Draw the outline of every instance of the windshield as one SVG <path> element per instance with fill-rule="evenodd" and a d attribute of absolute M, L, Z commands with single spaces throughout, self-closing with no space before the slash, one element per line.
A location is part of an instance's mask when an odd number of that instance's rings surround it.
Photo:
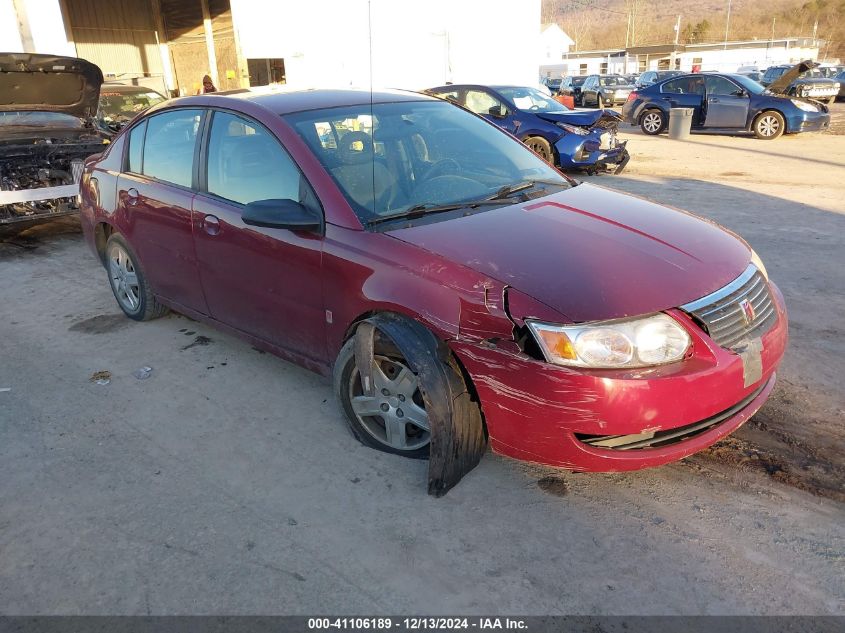
<path fill-rule="evenodd" d="M 163 96 L 153 91 L 148 92 L 124 93 L 113 91 L 102 91 L 100 97 L 100 108 L 101 116 L 105 121 L 131 119 L 139 112 L 166 99 Z"/>
<path fill-rule="evenodd" d="M 766 91 L 766 88 L 756 81 L 747 76 L 739 75 L 732 75 L 731 79 L 737 83 L 747 91 L 752 94 L 759 95 Z"/>
<path fill-rule="evenodd" d="M 622 85 L 620 86 L 628 85 L 628 81 L 626 78 L 619 76 L 609 76 L 605 77 L 600 77 L 600 84 L 603 86 L 613 86 Z"/>
<path fill-rule="evenodd" d="M 681 71 L 660 71 L 656 73 L 656 79 L 660 80 L 677 76 L 683 74 Z"/>
<path fill-rule="evenodd" d="M 586 76 L 579 76 L 577 77 L 573 77 L 572 80 L 572 85 L 577 87 L 582 85 L 584 82 L 586 78 Z"/>
<path fill-rule="evenodd" d="M 290 122 L 340 188 L 363 223 L 423 206 L 432 207 L 473 201 L 494 196 L 504 188 L 529 181 L 548 181 L 544 188 L 567 188 L 570 182 L 525 146 L 483 119 L 447 102 L 414 101 L 382 104 L 366 105 L 317 110 L 285 115 L 285 119 Z M 480 206 L 478 212 L 492 207 Z"/>
<path fill-rule="evenodd" d="M 15 112 L 0 112 L 0 126 L 26 126 L 49 127 L 78 128 L 84 127 L 81 119 L 68 114 L 53 112 L 29 111 L 17 111 Z"/>
<path fill-rule="evenodd" d="M 517 109 L 532 112 L 562 112 L 569 111 L 569 108 L 563 105 L 549 96 L 533 88 L 499 88 L 498 92 L 507 99 L 511 101 Z"/>

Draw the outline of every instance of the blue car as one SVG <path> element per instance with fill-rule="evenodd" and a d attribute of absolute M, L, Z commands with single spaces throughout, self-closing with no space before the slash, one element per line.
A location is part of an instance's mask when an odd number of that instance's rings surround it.
<path fill-rule="evenodd" d="M 633 125 L 639 125 L 645 134 L 658 135 L 666 129 L 671 108 L 693 108 L 692 130 L 730 132 L 752 132 L 760 139 L 774 139 L 785 133 L 826 130 L 831 122 L 827 106 L 814 100 L 775 93 L 748 77 L 738 74 L 697 73 L 682 75 L 661 81 L 632 93 L 622 109 L 624 120 Z"/>
<path fill-rule="evenodd" d="M 481 116 L 515 136 L 548 162 L 563 170 L 580 170 L 594 173 L 600 169 L 614 169 L 614 173 L 621 173 L 629 159 L 626 142 L 617 140 L 616 132 L 622 117 L 610 110 L 575 111 L 570 109 L 534 88 L 517 86 L 450 85 L 430 89 L 425 92 L 451 101 Z"/>

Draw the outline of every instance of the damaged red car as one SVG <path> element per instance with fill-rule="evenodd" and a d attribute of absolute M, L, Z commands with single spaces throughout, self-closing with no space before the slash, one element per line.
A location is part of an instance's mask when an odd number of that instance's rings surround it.
<path fill-rule="evenodd" d="M 734 431 L 759 409 L 772 389 L 787 340 L 787 319 L 783 299 L 755 252 L 741 238 L 705 219 L 563 176 L 519 142 L 484 119 L 444 101 L 412 92 L 312 91 L 192 96 L 153 107 L 123 130 L 106 152 L 87 161 L 81 187 L 83 226 L 88 243 L 102 263 L 119 306 L 130 319 L 147 320 L 174 310 L 239 336 L 260 348 L 333 378 L 336 394 L 354 436 L 369 447 L 429 461 L 429 493 L 441 495 L 477 464 L 489 442 L 495 453 L 577 471 L 623 471 L 658 465 L 690 455 Z"/>

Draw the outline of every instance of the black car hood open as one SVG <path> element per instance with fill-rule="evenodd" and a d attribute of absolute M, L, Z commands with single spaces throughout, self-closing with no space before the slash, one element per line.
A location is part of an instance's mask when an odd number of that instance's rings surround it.
<path fill-rule="evenodd" d="M 71 57 L 23 53 L 0 53 L 0 111 L 40 111 L 64 113 L 84 119 L 94 117 L 97 111 L 100 88 L 104 77 L 99 67 L 85 60 Z"/>
<path fill-rule="evenodd" d="M 797 64 L 785 72 L 774 81 L 767 86 L 768 92 L 784 94 L 791 83 L 803 73 L 819 66 L 819 64 L 810 60 L 806 60 Z"/>

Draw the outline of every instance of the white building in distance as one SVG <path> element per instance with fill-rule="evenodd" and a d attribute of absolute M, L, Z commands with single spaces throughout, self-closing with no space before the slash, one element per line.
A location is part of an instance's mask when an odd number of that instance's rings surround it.
<path fill-rule="evenodd" d="M 554 78 L 567 75 L 639 73 L 648 70 L 680 70 L 686 72 L 705 71 L 735 72 L 740 68 L 746 69 L 755 68 L 762 70 L 773 65 L 796 63 L 803 60 L 817 58 L 824 41 L 811 38 L 791 37 L 766 40 L 732 41 L 717 43 L 677 45 L 673 44 L 629 47 L 625 49 L 568 52 L 562 61 L 552 64 L 541 64 L 541 76 Z"/>

